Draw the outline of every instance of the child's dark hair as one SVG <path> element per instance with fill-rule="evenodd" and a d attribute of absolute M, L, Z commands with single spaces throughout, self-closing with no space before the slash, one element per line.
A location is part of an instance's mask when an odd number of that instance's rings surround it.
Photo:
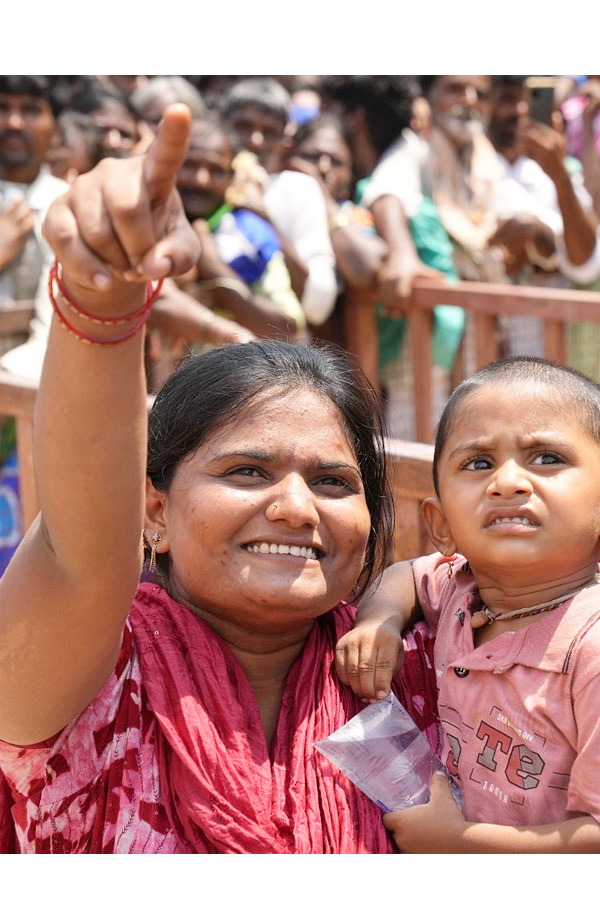
<path fill-rule="evenodd" d="M 383 427 L 377 395 L 367 380 L 346 354 L 330 346 L 324 347 L 274 341 L 224 346 L 189 359 L 166 382 L 157 397 L 150 414 L 147 473 L 156 489 L 167 492 L 181 462 L 224 426 L 231 423 L 254 403 L 303 389 L 313 390 L 329 400 L 339 412 L 357 459 L 364 485 L 365 497 L 371 520 L 371 527 L 360 584 L 362 592 L 374 577 L 383 571 L 391 543 L 393 524 L 393 515 L 383 443 Z M 169 565 L 168 554 L 158 554 L 157 564 L 163 584 L 168 587 Z"/>
<path fill-rule="evenodd" d="M 440 496 L 438 465 L 454 420 L 468 396 L 479 388 L 500 383 L 521 383 L 525 381 L 537 382 L 556 391 L 574 414 L 579 414 L 582 425 L 600 446 L 600 385 L 577 370 L 540 358 L 523 356 L 515 356 L 491 363 L 462 382 L 452 393 L 445 407 L 437 427 L 433 463 L 433 478 L 436 495 Z"/>

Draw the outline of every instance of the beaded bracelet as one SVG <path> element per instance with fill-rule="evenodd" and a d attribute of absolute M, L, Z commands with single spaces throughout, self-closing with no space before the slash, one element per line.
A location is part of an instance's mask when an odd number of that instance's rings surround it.
<path fill-rule="evenodd" d="M 157 298 L 163 283 L 162 278 L 153 289 L 151 284 L 147 284 L 147 295 L 145 303 L 136 310 L 120 318 L 116 317 L 91 316 L 67 294 L 58 273 L 58 262 L 55 262 L 50 272 L 49 279 L 49 298 L 61 326 L 79 340 L 87 344 L 101 344 L 105 345 L 122 343 L 132 337 L 144 326 L 150 315 L 152 305 Z M 83 333 L 67 319 L 59 308 L 54 289 L 56 284 L 59 288 L 62 300 L 69 309 L 82 318 L 94 324 L 109 325 L 125 324 L 134 318 L 138 318 L 136 324 L 125 334 L 108 338 L 92 337 Z"/>

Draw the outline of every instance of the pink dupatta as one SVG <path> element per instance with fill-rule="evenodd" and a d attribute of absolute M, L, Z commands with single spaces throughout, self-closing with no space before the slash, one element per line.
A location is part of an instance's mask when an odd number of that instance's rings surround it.
<path fill-rule="evenodd" d="M 317 620 L 287 679 L 276 730 L 269 755 L 256 701 L 244 673 L 225 643 L 189 610 L 174 601 L 158 585 L 141 584 L 131 611 L 123 648 L 113 676 L 94 701 L 61 734 L 34 748 L 3 748 L 13 781 L 14 797 L 0 773 L 0 853 L 16 852 L 15 820 L 25 852 L 53 853 L 390 853 L 395 849 L 382 824 L 380 811 L 313 747 L 314 742 L 332 733 L 363 707 L 333 674 L 336 640 L 352 626 L 356 611 L 345 604 Z M 405 662 L 398 695 L 436 750 L 438 737 L 433 670 L 430 663 L 433 641 L 427 627 L 419 624 L 405 639 Z"/>
<path fill-rule="evenodd" d="M 256 701 L 241 667 L 225 643 L 187 609 L 174 602 L 160 587 L 142 584 L 130 617 L 140 653 L 144 685 L 151 708 L 161 727 L 158 754 L 162 798 L 171 826 L 188 852 L 231 853 L 393 853 L 393 845 L 382 824 L 380 810 L 313 748 L 314 742 L 333 732 L 363 707 L 351 691 L 340 683 L 333 672 L 335 643 L 352 625 L 356 610 L 343 605 L 316 621 L 301 655 L 291 669 L 285 687 L 277 726 L 269 755 Z M 433 647 L 430 633 L 423 626 L 408 643 L 399 697 L 434 744 L 437 738 L 434 677 L 428 658 Z"/>

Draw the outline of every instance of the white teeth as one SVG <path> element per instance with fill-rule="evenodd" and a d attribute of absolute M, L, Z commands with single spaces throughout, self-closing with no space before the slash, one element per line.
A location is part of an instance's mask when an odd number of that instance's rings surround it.
<path fill-rule="evenodd" d="M 300 556 L 304 558 L 314 560 L 318 559 L 316 552 L 311 547 L 303 547 L 292 545 L 286 545 L 273 543 L 269 544 L 264 542 L 259 544 L 247 545 L 246 549 L 250 552 L 263 554 L 286 555 Z"/>
<path fill-rule="evenodd" d="M 525 517 L 500 517 L 493 520 L 491 524 L 506 523 L 516 523 L 533 526 L 534 524 L 532 521 Z"/>

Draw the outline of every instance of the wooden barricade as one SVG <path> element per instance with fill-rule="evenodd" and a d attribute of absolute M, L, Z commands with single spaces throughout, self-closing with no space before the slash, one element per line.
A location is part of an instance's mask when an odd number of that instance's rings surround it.
<path fill-rule="evenodd" d="M 389 467 L 389 473 L 395 509 L 395 524 L 394 539 L 392 551 L 394 560 L 410 559 L 431 552 L 435 549 L 430 543 L 420 516 L 420 507 L 424 498 L 435 495 L 432 476 L 433 445 L 387 439 L 386 444 Z"/>
<path fill-rule="evenodd" d="M 408 333 L 412 348 L 415 395 L 416 440 L 429 444 L 433 439 L 431 388 L 431 343 L 434 307 L 441 305 L 459 306 L 466 310 L 474 326 L 475 370 L 500 357 L 498 320 L 500 316 L 525 316 L 539 319 L 543 322 L 544 354 L 547 359 L 563 364 L 566 360 L 566 324 L 573 322 L 592 322 L 600 325 L 600 292 L 467 282 L 449 283 L 422 280 L 414 288 L 408 313 Z M 345 297 L 351 321 L 360 320 L 363 326 L 357 338 L 364 341 L 365 372 L 372 377 L 373 336 L 369 343 L 364 337 L 375 333 L 367 325 L 369 318 L 374 318 L 374 305 L 378 300 L 376 292 L 348 292 Z M 349 348 L 361 363 L 361 347 L 350 343 Z M 463 377 L 472 372 L 462 371 L 458 376 Z"/>

